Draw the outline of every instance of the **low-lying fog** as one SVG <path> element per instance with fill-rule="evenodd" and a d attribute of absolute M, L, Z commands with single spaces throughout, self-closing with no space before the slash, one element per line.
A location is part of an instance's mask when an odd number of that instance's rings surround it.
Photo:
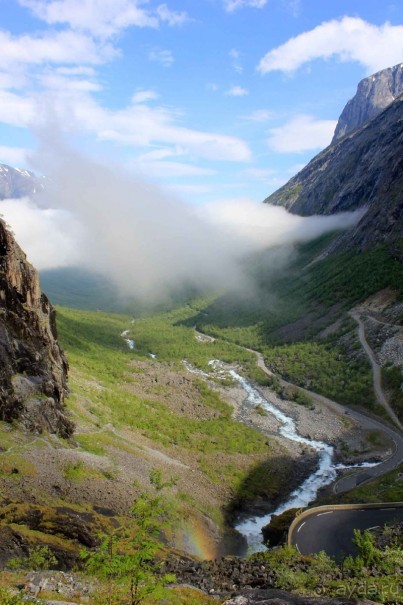
<path fill-rule="evenodd" d="M 46 190 L 32 199 L 5 200 L 0 203 L 0 212 L 11 226 L 21 247 L 26 251 L 30 261 L 40 270 L 75 265 L 104 274 L 114 281 L 125 295 L 135 294 L 142 297 L 157 296 L 185 281 L 201 287 L 238 287 L 247 282 L 241 267 L 246 255 L 281 244 L 291 244 L 311 239 L 331 230 L 349 227 L 357 222 L 363 212 L 345 213 L 333 216 L 301 217 L 287 213 L 284 209 L 246 200 L 226 200 L 200 207 L 174 197 L 151 183 L 130 174 L 117 165 L 98 162 L 82 155 L 61 144 L 41 147 L 30 162 L 38 173 L 46 175 Z"/>

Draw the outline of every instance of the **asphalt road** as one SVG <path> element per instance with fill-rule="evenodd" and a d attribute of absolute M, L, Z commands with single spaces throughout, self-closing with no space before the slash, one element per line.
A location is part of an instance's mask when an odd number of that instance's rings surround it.
<path fill-rule="evenodd" d="M 296 546 L 302 554 L 310 554 L 325 551 L 328 555 L 338 558 L 351 554 L 357 554 L 352 539 L 354 535 L 353 529 L 358 529 L 362 530 L 384 525 L 387 521 L 403 521 L 403 507 L 389 508 L 382 508 L 381 504 L 379 508 L 352 510 L 345 510 L 335 509 L 328 511 L 323 511 L 312 509 L 312 514 L 303 518 L 297 523 L 292 532 L 291 543 Z"/>
<path fill-rule="evenodd" d="M 361 484 L 371 479 L 382 475 L 396 468 L 402 464 L 403 456 L 403 439 L 401 433 L 394 429 L 372 418 L 370 418 L 358 412 L 346 410 L 345 413 L 360 424 L 362 428 L 369 429 L 376 429 L 384 433 L 390 438 L 394 445 L 394 451 L 390 457 L 376 466 L 371 468 L 353 470 L 351 474 L 343 477 L 337 481 L 333 488 L 334 493 L 340 493 L 348 491 Z"/>

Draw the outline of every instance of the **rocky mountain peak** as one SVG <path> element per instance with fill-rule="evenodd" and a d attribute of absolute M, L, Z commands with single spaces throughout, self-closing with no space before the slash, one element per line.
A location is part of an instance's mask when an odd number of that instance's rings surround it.
<path fill-rule="evenodd" d="M 337 124 L 332 142 L 333 144 L 350 132 L 354 130 L 375 117 L 394 101 L 397 97 L 403 93 L 403 62 L 397 65 L 380 71 L 360 81 L 358 85 L 356 94 L 347 104 L 341 114 Z"/>
<path fill-rule="evenodd" d="M 63 406 L 64 397 L 67 391 L 67 362 L 63 353 L 58 344 L 55 319 L 55 312 L 47 297 L 40 291 L 38 273 L 26 259 L 25 255 L 2 220 L 0 220 L 0 419 L 7 421 L 17 419 L 27 428 L 37 431 L 45 430 L 67 436 L 72 433 L 73 426 L 66 416 Z"/>
<path fill-rule="evenodd" d="M 5 164 L 0 164 L 0 199 L 19 198 L 32 195 L 41 191 L 44 187 L 44 178 L 40 178 L 30 171 L 11 167 Z"/>
<path fill-rule="evenodd" d="M 403 93 L 377 116 L 324 150 L 310 161 L 299 173 L 264 201 L 274 205 L 282 205 L 292 213 L 307 216 L 318 214 L 332 214 L 366 208 L 366 212 L 357 225 L 336 240 L 335 249 L 344 250 L 352 248 L 359 250 L 369 249 L 379 245 L 387 245 L 395 258 L 403 259 L 402 235 L 403 231 L 403 198 L 401 194 L 403 187 Z"/>

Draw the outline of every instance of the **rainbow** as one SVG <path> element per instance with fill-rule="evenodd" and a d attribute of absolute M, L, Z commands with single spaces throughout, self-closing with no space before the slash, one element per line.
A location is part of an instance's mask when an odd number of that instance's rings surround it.
<path fill-rule="evenodd" d="M 182 523 L 181 532 L 181 548 L 185 551 L 202 559 L 206 559 L 211 560 L 217 558 L 217 546 L 212 539 L 205 525 L 200 519 L 194 518 L 185 521 Z"/>

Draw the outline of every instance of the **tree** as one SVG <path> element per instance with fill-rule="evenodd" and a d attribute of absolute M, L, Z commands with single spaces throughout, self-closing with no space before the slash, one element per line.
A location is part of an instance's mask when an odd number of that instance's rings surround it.
<path fill-rule="evenodd" d="M 107 580 L 107 589 L 106 604 L 111 605 L 118 603 L 127 603 L 131 605 L 138 605 L 143 602 L 146 597 L 152 593 L 160 592 L 166 584 L 175 580 L 174 576 L 170 574 L 161 574 L 159 570 L 161 565 L 156 558 L 163 546 L 160 536 L 162 531 L 170 522 L 170 515 L 166 504 L 162 496 L 159 492 L 166 487 L 174 485 L 176 480 L 172 479 L 164 484 L 160 471 L 152 471 L 150 478 L 157 491 L 157 496 L 152 496 L 146 493 L 142 493 L 134 504 L 131 510 L 135 525 L 133 534 L 118 529 L 114 535 L 103 534 L 98 548 L 95 552 L 83 551 L 82 556 L 85 560 L 85 565 L 89 572 Z"/>

